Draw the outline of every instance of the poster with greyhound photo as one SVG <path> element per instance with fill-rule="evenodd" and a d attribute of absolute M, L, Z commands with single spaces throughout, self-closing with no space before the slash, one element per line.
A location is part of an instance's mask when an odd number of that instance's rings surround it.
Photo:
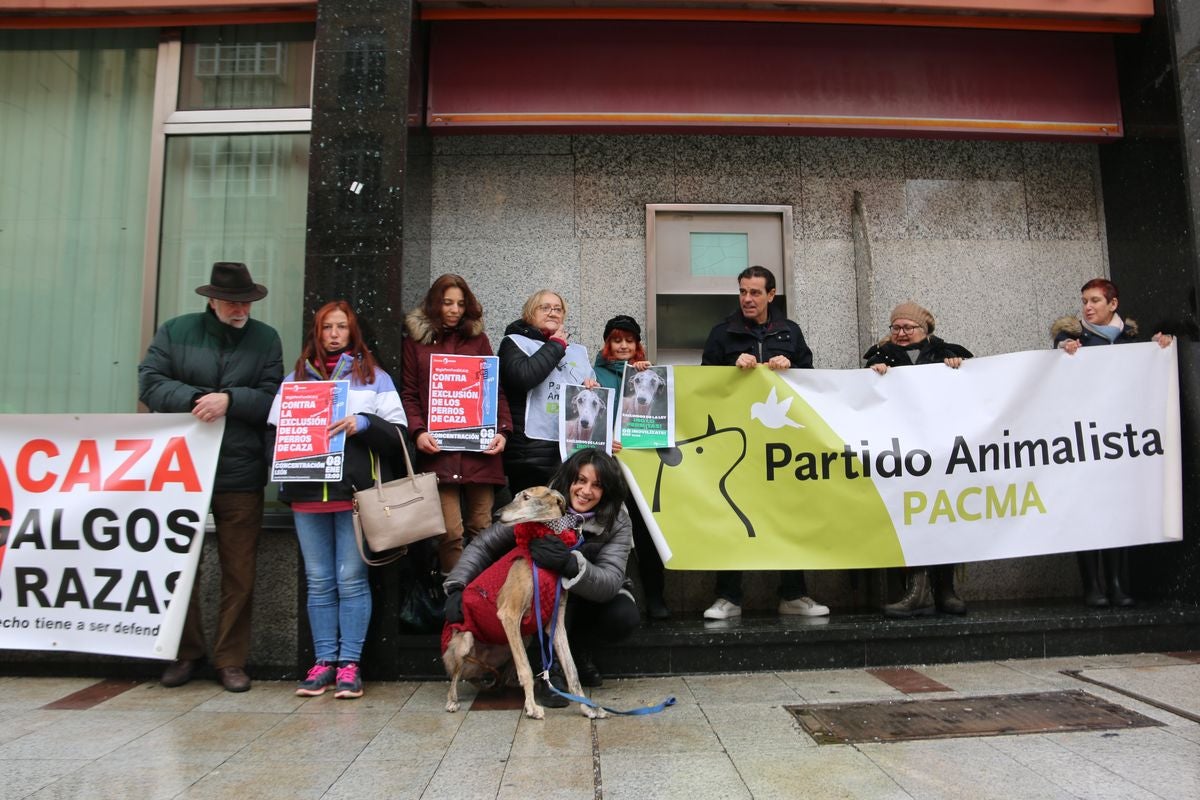
<path fill-rule="evenodd" d="M 675 397 L 673 368 L 669 366 L 655 366 L 639 371 L 626 362 L 622 382 L 619 432 L 623 448 L 638 449 L 670 448 L 675 446 Z"/>
<path fill-rule="evenodd" d="M 563 401 L 559 406 L 560 453 L 564 460 L 577 450 L 588 448 L 602 449 L 612 455 L 613 427 L 613 416 L 611 412 L 615 398 L 615 390 L 601 387 L 589 388 L 580 385 L 567 384 L 563 390 Z"/>

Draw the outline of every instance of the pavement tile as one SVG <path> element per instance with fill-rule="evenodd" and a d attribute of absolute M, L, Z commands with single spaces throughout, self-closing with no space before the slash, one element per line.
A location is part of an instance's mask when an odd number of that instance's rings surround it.
<path fill-rule="evenodd" d="M 233 798 L 252 798 L 256 800 L 299 800 L 320 798 L 346 771 L 349 762 L 327 761 L 301 762 L 290 763 L 282 770 L 278 762 L 245 760 L 226 762 L 176 796 L 182 800 L 229 800 Z"/>
<path fill-rule="evenodd" d="M 294 692 L 295 684 L 287 682 L 254 681 L 251 691 L 238 693 L 221 690 L 195 708 L 208 712 L 245 712 L 290 713 L 301 707 L 305 702 L 305 698 L 295 696 Z"/>
<path fill-rule="evenodd" d="M 1091 800 L 1154 800 L 1157 796 L 1124 779 L 1103 766 L 1068 749 L 1048 735 L 1025 735 L 1021 736 L 997 736 L 989 739 L 990 746 L 1045 778 L 1050 782 L 1074 796 Z"/>
<path fill-rule="evenodd" d="M 620 710 L 628 710 L 641 707 L 654 706 L 673 696 L 676 700 L 676 708 L 697 703 L 685 676 L 677 676 L 619 679 L 606 679 L 604 686 L 590 690 L 589 698 L 602 705 Z"/>
<path fill-rule="evenodd" d="M 194 760 L 163 764 L 148 765 L 127 759 L 104 760 L 91 763 L 53 782 L 30 796 L 34 800 L 75 800 L 82 797 L 91 800 L 169 800 L 202 778 L 220 764 L 220 760 L 209 762 Z"/>
<path fill-rule="evenodd" d="M 800 702 L 801 697 L 796 690 L 774 672 L 762 673 L 706 675 L 691 675 L 686 678 L 687 684 L 697 702 L 704 705 L 726 704 L 775 704 Z"/>
<path fill-rule="evenodd" d="M 1064 747 L 1128 781 L 1163 798 L 1200 798 L 1200 752 L 1194 743 L 1173 735 L 1162 729 L 1146 728 L 1115 733 L 1056 734 L 1052 737 Z"/>
<path fill-rule="evenodd" d="M 513 739 L 523 712 L 516 710 L 504 711 L 468 712 L 458 728 L 446 753 L 447 760 L 469 759 L 474 760 L 493 758 L 505 759 L 510 755 Z M 547 716 L 552 714 L 554 710 L 547 710 Z"/>
<path fill-rule="evenodd" d="M 545 720 L 534 720 L 520 716 L 515 735 L 512 739 L 511 758 L 534 758 L 584 756 L 590 759 L 592 751 L 592 722 L 581 715 L 575 714 L 566 715 L 547 713 Z M 597 725 L 607 724 L 608 719 L 596 721 Z"/>
<path fill-rule="evenodd" d="M 767 706 L 759 705 L 748 705 L 742 706 L 722 704 L 705 706 L 703 710 L 712 729 L 725 749 L 730 752 L 751 751 L 778 751 L 787 753 L 818 746 L 796 721 L 793 715 L 782 705 Z"/>
<path fill-rule="evenodd" d="M 845 670 L 796 671 L 776 673 L 780 678 L 799 694 L 803 702 L 814 703 L 841 703 L 906 698 L 903 693 L 861 669 Z"/>
<path fill-rule="evenodd" d="M 908 800 L 913 796 L 906 792 L 882 769 L 852 746 L 815 746 L 782 759 L 779 753 L 744 751 L 731 753 L 732 760 L 756 800 L 792 800 L 796 798 L 847 799 L 869 798 L 873 800 Z"/>
<path fill-rule="evenodd" d="M 1061 687 L 1061 682 L 1042 675 L 1035 675 L 1021 671 L 1006 663 L 988 662 L 970 662 L 966 663 L 922 666 L 919 670 L 929 677 L 947 686 L 955 692 L 966 695 L 979 695 L 1051 691 Z"/>
<path fill-rule="evenodd" d="M 424 792 L 421 796 L 421 800 L 463 800 L 467 798 L 495 798 L 499 792 L 506 765 L 506 759 L 492 758 L 476 760 L 442 760 Z"/>
<path fill-rule="evenodd" d="M 660 714 L 628 717 L 611 717 L 597 723 L 596 730 L 601 754 L 631 754 L 644 755 L 696 753 L 720 753 L 723 748 L 702 710 L 696 706 L 673 707 Z"/>
<path fill-rule="evenodd" d="M 440 753 L 426 757 L 411 757 L 394 761 L 364 761 L 360 759 L 349 766 L 323 796 L 323 800 L 366 800 L 377 797 L 385 797 L 391 800 L 416 800 L 421 797 L 442 760 Z"/>
<path fill-rule="evenodd" d="M 354 716 L 337 714 L 319 715 L 291 715 L 252 741 L 232 758 L 236 761 L 303 763 L 319 761 L 351 762 L 362 753 L 393 715 L 387 712 L 365 712 Z"/>
<path fill-rule="evenodd" d="M 27 797 L 38 790 L 73 772 L 86 766 L 91 762 L 85 759 L 29 759 L 17 761 L 0 761 L 0 800 L 14 800 Z"/>
<path fill-rule="evenodd" d="M 53 724 L 65 714 L 74 712 L 42 710 L 21 710 L 17 711 L 0 712 L 0 745 L 23 737 L 43 727 Z"/>
<path fill-rule="evenodd" d="M 391 718 L 376 735 L 360 755 L 360 759 L 369 761 L 407 759 L 414 753 L 432 754 L 436 753 L 440 756 L 450 745 L 467 715 L 460 712 L 451 714 L 442 709 L 434 711 L 424 710 L 411 711 L 402 710 Z"/>
<path fill-rule="evenodd" d="M 527 800 L 532 797 L 541 800 L 591 800 L 595 797 L 593 760 L 590 754 L 585 756 L 511 757 L 506 764 L 497 796 L 498 800 Z"/>
<path fill-rule="evenodd" d="M 1123 690 L 1151 698 L 1196 716 L 1200 716 L 1200 664 L 1174 664 L 1168 665 L 1083 670 L 1081 676 L 1101 681 Z"/>
<path fill-rule="evenodd" d="M 282 714 L 192 711 L 176 718 L 130 742 L 110 754 L 109 758 L 126 756 L 136 759 L 154 759 L 179 753 L 217 753 L 228 758 L 289 717 Z"/>
<path fill-rule="evenodd" d="M 6 679 L 5 691 L 0 691 L 0 710 L 32 710 L 98 683 L 98 678 L 45 678 L 23 677 L 18 679 L 12 678 Z"/>
<path fill-rule="evenodd" d="M 661 754 L 615 753 L 602 751 L 600 761 L 603 796 L 606 800 L 721 800 L 753 797 L 730 757 L 723 753 L 687 753 Z"/>
<path fill-rule="evenodd" d="M 172 710 L 184 713 L 225 692 L 221 686 L 205 681 L 194 681 L 179 687 L 167 688 L 154 681 L 140 684 L 100 704 L 96 708 L 104 710 L 124 710 L 129 711 L 144 710 L 165 711 Z"/>
<path fill-rule="evenodd" d="M 1015 796 L 1026 800 L 1077 800 L 1076 796 L 1056 785 L 1045 777 L 991 746 L 988 740 L 993 737 L 967 738 L 857 745 L 857 749 L 864 754 L 912 797 L 933 800 L 961 800 L 968 791 L 972 800 L 1012 800 Z"/>
<path fill-rule="evenodd" d="M 177 716 L 177 712 L 135 711 L 103 711 L 94 709 L 87 711 L 63 711 L 58 719 L 0 747 L 0 759 L 63 759 L 97 758 L 148 732 L 169 722 Z"/>
<path fill-rule="evenodd" d="M 379 711 L 395 712 L 405 705 L 422 684 L 415 682 L 382 682 L 366 681 L 364 685 L 364 696 L 353 700 L 340 700 L 335 697 L 333 687 L 323 695 L 310 698 L 300 698 L 303 702 L 295 709 L 296 713 L 307 714 L 356 714 L 365 711 Z M 295 684 L 291 684 L 291 689 L 294 695 Z"/>

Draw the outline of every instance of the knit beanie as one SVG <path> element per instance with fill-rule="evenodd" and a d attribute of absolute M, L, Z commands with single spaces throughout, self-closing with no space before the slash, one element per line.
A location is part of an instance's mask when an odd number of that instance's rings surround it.
<path fill-rule="evenodd" d="M 914 302 L 909 301 L 897 305 L 892 311 L 890 317 L 890 323 L 894 323 L 898 319 L 908 319 L 920 324 L 925 328 L 927 334 L 934 332 L 935 322 L 933 315 L 926 309 Z"/>
<path fill-rule="evenodd" d="M 631 316 L 625 315 L 619 315 L 610 319 L 604 327 L 603 340 L 607 341 L 611 333 L 615 330 L 620 330 L 632 333 L 637 341 L 641 341 L 641 329 L 638 323 Z"/>

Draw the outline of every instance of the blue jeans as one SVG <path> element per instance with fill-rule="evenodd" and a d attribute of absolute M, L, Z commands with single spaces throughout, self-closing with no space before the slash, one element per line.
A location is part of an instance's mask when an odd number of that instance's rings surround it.
<path fill-rule="evenodd" d="M 368 579 L 368 569 L 358 553 L 350 510 L 330 513 L 294 512 L 295 527 L 304 563 L 307 585 L 307 608 L 317 660 L 356 662 L 360 660 L 372 610 L 372 599 Z"/>

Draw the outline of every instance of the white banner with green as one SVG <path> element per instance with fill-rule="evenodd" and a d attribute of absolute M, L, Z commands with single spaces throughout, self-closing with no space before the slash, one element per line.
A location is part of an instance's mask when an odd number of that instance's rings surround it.
<path fill-rule="evenodd" d="M 1084 349 L 1071 357 L 1060 351 L 1032 351 L 968 360 L 958 371 L 939 364 L 893 369 L 881 376 L 870 370 L 740 370 L 730 367 L 675 367 L 675 448 L 621 452 L 619 458 L 667 568 L 693 570 L 846 569 L 964 562 L 1172 541 L 1182 539 L 1179 409 L 1176 350 L 1149 343 Z"/>

